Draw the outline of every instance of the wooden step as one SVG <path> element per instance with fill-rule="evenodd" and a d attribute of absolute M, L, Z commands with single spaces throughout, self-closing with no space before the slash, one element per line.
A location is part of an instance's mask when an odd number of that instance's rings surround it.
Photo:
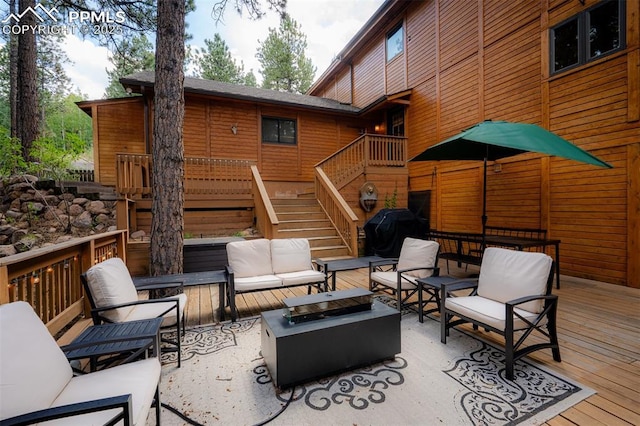
<path fill-rule="evenodd" d="M 271 202 L 273 206 L 292 205 L 318 205 L 318 201 L 313 197 L 308 198 L 271 198 Z"/>
<path fill-rule="evenodd" d="M 321 247 L 311 248 L 311 254 L 312 258 L 331 258 L 336 257 L 349 256 L 349 251 L 347 247 L 343 245 L 336 246 L 327 246 Z"/>
<path fill-rule="evenodd" d="M 279 228 L 282 229 L 322 228 L 331 227 L 331 222 L 327 219 L 298 219 L 294 220 L 279 220 Z"/>
<path fill-rule="evenodd" d="M 326 220 L 326 214 L 322 211 L 295 211 L 293 212 L 276 212 L 278 218 L 280 222 L 285 221 L 294 220 L 298 220 L 301 218 L 305 218 L 305 220 Z"/>
<path fill-rule="evenodd" d="M 317 228 L 306 228 L 284 229 L 278 229 L 278 238 L 308 238 L 330 236 L 337 236 L 336 228 L 330 227 L 321 227 Z"/>
<path fill-rule="evenodd" d="M 285 204 L 281 205 L 273 205 L 274 209 L 277 214 L 286 213 L 296 213 L 300 214 L 308 212 L 319 212 L 324 214 L 324 211 L 319 204 L 312 205 L 308 204 L 309 205 L 303 204 Z"/>

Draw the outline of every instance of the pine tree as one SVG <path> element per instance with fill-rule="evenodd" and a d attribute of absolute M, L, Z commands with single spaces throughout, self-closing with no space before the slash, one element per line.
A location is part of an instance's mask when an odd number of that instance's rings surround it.
<path fill-rule="evenodd" d="M 256 55 L 262 67 L 260 71 L 263 77 L 262 87 L 269 89 L 294 93 L 305 93 L 310 87 L 315 76 L 316 68 L 312 63 L 311 59 L 306 56 L 305 51 L 307 47 L 306 35 L 302 31 L 298 23 L 286 14 L 281 18 L 279 29 L 269 28 L 269 34 L 265 40 L 261 42 Z"/>

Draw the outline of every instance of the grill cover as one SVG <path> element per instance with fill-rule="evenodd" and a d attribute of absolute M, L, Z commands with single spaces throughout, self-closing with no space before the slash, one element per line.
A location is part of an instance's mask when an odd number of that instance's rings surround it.
<path fill-rule="evenodd" d="M 398 258 L 405 237 L 426 238 L 429 228 L 429 224 L 428 220 L 419 218 L 408 209 L 382 209 L 364 224 L 365 241 L 365 255 L 370 256 L 374 255 L 389 258 Z"/>

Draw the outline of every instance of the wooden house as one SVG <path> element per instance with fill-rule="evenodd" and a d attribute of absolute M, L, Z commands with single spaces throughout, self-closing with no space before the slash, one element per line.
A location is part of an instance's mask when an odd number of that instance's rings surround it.
<path fill-rule="evenodd" d="M 489 167 L 487 209 L 490 225 L 546 229 L 550 237 L 562 240 L 562 274 L 640 288 L 640 2 L 616 0 L 527 0 L 419 1 L 387 0 L 345 47 L 304 97 L 195 79 L 185 80 L 186 110 L 184 132 L 187 188 L 185 214 L 187 231 L 199 234 L 228 222 L 256 224 L 266 236 L 301 235 L 301 221 L 322 216 L 320 228 L 335 227 L 338 235 L 326 236 L 328 246 L 347 246 L 346 254 L 354 255 L 357 228 L 392 196 L 398 207 L 406 207 L 412 197 L 428 196 L 430 227 L 444 230 L 480 232 L 482 164 L 471 162 L 406 162 L 426 148 L 485 119 L 535 123 L 558 134 L 614 166 L 607 170 L 558 158 L 529 154 L 509 158 Z M 80 107 L 93 116 L 96 180 L 115 186 L 133 212 L 126 226 L 148 228 L 151 184 L 149 177 L 154 75 L 142 73 L 122 79 L 123 86 L 143 96 L 127 99 L 81 102 Z M 366 212 L 358 202 L 366 182 L 376 185 L 379 199 L 373 210 Z M 288 205 L 315 198 L 321 207 L 317 213 Z"/>

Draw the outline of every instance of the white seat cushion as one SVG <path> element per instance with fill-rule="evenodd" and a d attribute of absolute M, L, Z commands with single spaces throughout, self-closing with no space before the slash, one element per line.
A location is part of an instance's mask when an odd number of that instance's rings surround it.
<path fill-rule="evenodd" d="M 0 305 L 0 420 L 44 409 L 68 404 L 121 395 L 132 394 L 133 419 L 135 425 L 144 425 L 160 379 L 161 368 L 159 358 L 152 358 L 107 369 L 102 371 L 74 377 L 70 366 L 64 354 L 30 305 L 23 301 Z M 99 413 L 92 413 L 81 416 L 70 417 L 45 423 L 65 425 L 102 425 L 116 413 L 115 409 Z"/>
<path fill-rule="evenodd" d="M 72 378 L 73 372 L 65 356 L 43 323 L 27 302 L 14 302 L 0 305 L 0 418 L 7 418 L 42 409 L 48 408 Z"/>
<path fill-rule="evenodd" d="M 278 273 L 277 277 L 281 279 L 284 286 L 291 286 L 309 283 L 313 283 L 324 282 L 325 278 L 324 273 L 311 269 L 306 270 L 284 273 Z"/>
<path fill-rule="evenodd" d="M 158 317 L 166 310 L 175 306 L 175 302 L 164 302 L 162 303 L 151 303 L 136 305 L 135 306 L 125 320 L 130 321 L 146 319 Z M 177 295 L 161 299 L 159 300 L 179 300 L 179 318 L 182 319 L 187 300 L 186 294 L 182 293 Z M 177 321 L 175 308 L 163 315 L 162 327 L 165 327 L 175 325 Z"/>
<path fill-rule="evenodd" d="M 408 237 L 404 239 L 397 265 L 397 269 L 402 270 L 420 267 L 434 267 L 439 248 L 439 244 L 434 241 L 418 239 Z M 418 278 L 424 278 L 433 275 L 433 269 L 419 269 L 417 270 L 409 271 L 405 274 Z"/>
<path fill-rule="evenodd" d="M 145 425 L 148 414 L 160 379 L 161 369 L 160 360 L 156 357 L 114 367 L 88 374 L 73 377 L 68 385 L 56 399 L 52 405 L 54 407 L 81 401 L 85 401 L 120 395 L 132 394 L 132 414 L 134 425 Z M 117 410 L 108 410 L 108 411 L 92 413 L 86 415 L 67 418 L 45 424 L 76 425 L 80 426 L 93 425 L 102 425 L 115 414 Z"/>
<path fill-rule="evenodd" d="M 226 247 L 229 265 L 233 270 L 235 278 L 252 277 L 266 275 L 273 275 L 271 263 L 271 245 L 269 239 L 256 239 L 254 240 L 239 241 L 229 242 Z"/>
<path fill-rule="evenodd" d="M 493 300 L 478 296 L 465 296 L 463 297 L 450 297 L 446 298 L 445 305 L 447 309 L 465 316 L 469 318 L 503 331 L 505 330 L 506 310 L 505 304 Z M 514 312 L 532 321 L 536 318 L 536 314 L 515 307 Z M 514 330 L 526 329 L 528 327 L 525 322 L 515 316 L 514 321 Z"/>
<path fill-rule="evenodd" d="M 271 258 L 273 273 L 277 275 L 285 273 L 302 271 L 313 269 L 310 251 L 310 246 L 308 240 L 303 238 L 292 238 L 290 239 L 275 239 L 271 240 Z"/>
<path fill-rule="evenodd" d="M 278 277 L 274 275 L 262 275 L 260 276 L 246 277 L 234 279 L 234 287 L 236 292 L 249 291 L 267 289 L 281 287 L 282 285 L 282 280 Z"/>
<path fill-rule="evenodd" d="M 114 305 L 132 302 L 138 300 L 138 295 L 128 270 L 121 258 L 111 258 L 97 264 L 90 268 L 86 273 L 87 282 L 91 292 L 94 302 L 98 308 Z M 131 307 L 124 307 L 102 313 L 100 314 L 114 322 L 121 322 L 125 320 L 133 308 Z"/>
<path fill-rule="evenodd" d="M 397 289 L 397 279 L 398 273 L 395 271 L 376 271 L 371 273 L 371 280 L 388 287 L 395 289 Z M 416 277 L 406 274 L 402 274 L 403 278 L 401 281 L 401 290 L 411 290 L 417 287 Z"/>
<path fill-rule="evenodd" d="M 478 295 L 502 303 L 522 297 L 536 295 L 545 295 L 547 287 L 547 282 L 552 265 L 552 258 L 543 253 L 527 252 L 490 247 L 485 250 L 481 265 L 478 286 Z M 544 301 L 534 301 L 519 306 L 520 308 L 530 312 L 540 313 L 544 306 Z"/>

